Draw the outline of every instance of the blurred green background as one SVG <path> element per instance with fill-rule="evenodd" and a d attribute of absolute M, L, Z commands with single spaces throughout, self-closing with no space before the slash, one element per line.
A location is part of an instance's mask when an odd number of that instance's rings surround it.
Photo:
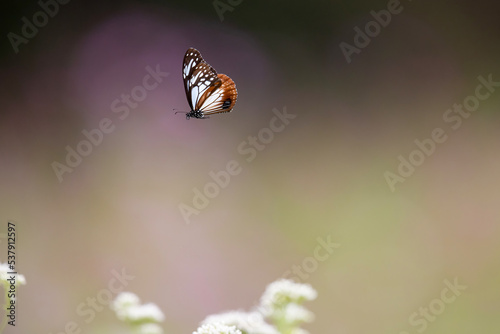
<path fill-rule="evenodd" d="M 256 304 L 266 285 L 314 255 L 317 238 L 328 238 L 341 245 L 302 280 L 318 290 L 319 299 L 308 304 L 317 319 L 305 328 L 312 333 L 457 333 L 498 333 L 500 329 L 500 185 L 499 120 L 500 90 L 494 91 L 454 130 L 443 118 L 449 109 L 475 94 L 479 76 L 500 81 L 498 4 L 474 1 L 401 1 L 402 11 L 347 62 L 339 46 L 343 41 L 354 46 L 355 26 L 363 30 L 375 11 L 388 9 L 388 1 L 242 1 L 219 17 L 212 1 L 68 1 L 33 36 L 19 45 L 16 54 L 8 33 L 22 35 L 23 16 L 30 21 L 41 8 L 38 2 L 5 3 L 2 12 L 0 146 L 1 166 L 0 232 L 5 232 L 9 219 L 18 225 L 17 268 L 28 280 L 19 292 L 17 326 L 6 333 L 62 333 L 69 320 L 77 323 L 82 333 L 128 333 L 128 329 L 106 307 L 87 323 L 75 310 L 108 286 L 113 270 L 124 270 L 135 277 L 126 288 L 165 311 L 165 333 L 191 333 L 207 315 L 231 309 L 249 309 Z M 199 49 L 208 63 L 234 80 L 240 94 L 233 113 L 213 116 L 208 120 L 188 120 L 171 110 L 188 108 L 182 84 L 181 65 L 184 53 L 190 46 Z M 183 203 L 192 206 L 194 192 L 213 180 L 208 173 L 222 170 L 234 159 L 242 169 L 187 225 L 178 207 Z M 385 172 L 398 173 L 399 155 L 406 159 L 418 148 L 413 141 L 430 138 L 435 128 L 442 128 L 447 137 L 404 181 L 389 187 Z M 58 179 L 52 163 L 65 163 L 68 146 L 74 149 L 85 138 L 81 131 L 96 129 L 106 117 L 115 126 L 80 164 Z M 238 148 L 269 125 L 275 108 L 296 116 L 249 163 Z M 170 74 L 125 116 L 112 110 L 112 103 L 143 83 L 147 65 Z M 468 287 L 424 328 L 411 323 L 409 317 L 441 296 L 445 280 L 455 280 Z M 6 262 L 6 242 L 0 243 L 1 261 Z"/>

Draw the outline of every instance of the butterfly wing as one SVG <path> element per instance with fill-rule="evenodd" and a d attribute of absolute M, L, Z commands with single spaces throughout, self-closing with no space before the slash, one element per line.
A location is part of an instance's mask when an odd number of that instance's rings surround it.
<path fill-rule="evenodd" d="M 225 74 L 220 74 L 216 77 L 220 80 L 206 90 L 199 100 L 196 106 L 197 110 L 201 110 L 206 115 L 220 113 L 231 112 L 237 100 L 237 90 L 234 81 Z"/>
<path fill-rule="evenodd" d="M 205 62 L 199 51 L 193 48 L 189 48 L 186 52 L 183 62 L 183 77 L 186 96 L 191 110 L 199 110 L 194 108 L 199 104 L 199 101 L 208 88 L 220 85 L 220 83 L 215 70 Z"/>

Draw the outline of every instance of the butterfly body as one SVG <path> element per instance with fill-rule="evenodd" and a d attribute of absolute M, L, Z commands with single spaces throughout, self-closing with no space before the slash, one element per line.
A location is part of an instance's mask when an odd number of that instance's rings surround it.
<path fill-rule="evenodd" d="M 186 119 L 193 118 L 201 119 L 208 118 L 208 116 L 204 116 L 203 112 L 202 112 L 199 110 L 194 111 L 194 110 L 189 111 L 191 112 L 186 113 Z"/>
<path fill-rule="evenodd" d="M 233 109 L 237 99 L 237 92 L 235 84 L 231 78 L 224 74 L 217 74 L 214 68 L 205 62 L 199 51 L 193 48 L 189 48 L 186 52 L 183 61 L 183 81 L 187 99 L 191 110 L 186 113 L 186 118 L 196 118 L 201 119 L 208 118 L 208 115 L 229 112 Z"/>

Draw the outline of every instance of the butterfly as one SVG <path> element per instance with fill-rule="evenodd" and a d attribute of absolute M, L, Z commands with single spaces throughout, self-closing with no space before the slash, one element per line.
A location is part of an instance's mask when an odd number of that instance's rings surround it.
<path fill-rule="evenodd" d="M 213 114 L 231 112 L 237 100 L 237 92 L 235 84 L 231 78 L 224 74 L 217 74 L 214 68 L 205 62 L 199 51 L 193 48 L 189 48 L 186 52 L 183 61 L 183 70 L 182 68 L 183 79 L 186 95 L 191 111 L 186 113 L 186 119 L 192 118 L 204 119 Z"/>

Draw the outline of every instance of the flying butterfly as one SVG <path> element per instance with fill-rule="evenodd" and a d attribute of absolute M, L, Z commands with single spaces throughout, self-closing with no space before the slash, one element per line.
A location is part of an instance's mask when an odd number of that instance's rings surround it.
<path fill-rule="evenodd" d="M 182 68 L 183 79 L 186 95 L 191 111 L 186 113 L 186 119 L 192 118 L 204 119 L 213 114 L 231 112 L 237 100 L 237 92 L 235 84 L 231 78 L 224 74 L 217 74 L 214 68 L 205 62 L 199 51 L 193 48 L 189 48 L 186 52 L 183 61 L 183 70 Z"/>

